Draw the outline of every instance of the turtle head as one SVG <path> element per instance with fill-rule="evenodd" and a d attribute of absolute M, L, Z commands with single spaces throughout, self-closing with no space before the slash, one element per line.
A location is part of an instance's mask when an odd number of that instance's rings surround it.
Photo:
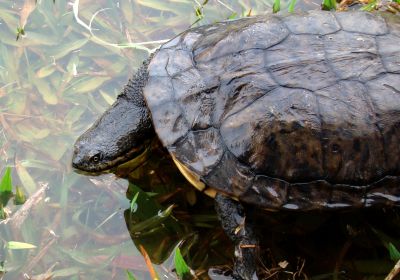
<path fill-rule="evenodd" d="M 85 132 L 76 140 L 72 160 L 72 166 L 79 170 L 87 172 L 100 172 L 109 170 L 135 158 L 142 154 L 150 143 L 154 135 L 150 114 L 143 97 L 142 90 L 147 81 L 147 64 L 146 61 L 133 78 L 128 83 L 113 105 Z"/>
<path fill-rule="evenodd" d="M 99 172 L 111 169 L 140 155 L 146 149 L 154 135 L 148 110 L 146 107 L 138 107 L 125 98 L 119 97 L 117 101 L 84 133 L 78 138 L 74 146 L 72 165 L 76 169 L 87 172 Z"/>

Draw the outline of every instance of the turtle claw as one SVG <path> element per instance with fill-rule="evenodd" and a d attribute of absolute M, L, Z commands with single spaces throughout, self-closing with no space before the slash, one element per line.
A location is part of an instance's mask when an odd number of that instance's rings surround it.
<path fill-rule="evenodd" d="M 256 259 L 258 242 L 253 229 L 246 221 L 245 210 L 240 203 L 222 194 L 217 194 L 215 198 L 216 211 L 221 222 L 223 228 L 225 232 L 234 243 L 235 247 L 235 259 L 233 271 L 233 278 L 239 280 L 257 280 L 258 278 L 256 272 Z"/>

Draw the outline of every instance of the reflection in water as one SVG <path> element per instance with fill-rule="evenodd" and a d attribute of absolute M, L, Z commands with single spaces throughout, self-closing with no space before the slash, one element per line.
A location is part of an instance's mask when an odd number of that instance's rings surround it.
<path fill-rule="evenodd" d="M 381 244 L 389 240 L 384 233 L 392 233 L 397 231 L 400 224 L 399 212 L 395 209 L 365 209 L 358 211 L 326 212 L 317 211 L 304 213 L 263 211 L 249 206 L 252 222 L 256 224 L 261 243 L 260 250 L 261 259 L 265 267 L 264 274 L 266 278 L 274 274 L 275 279 L 285 279 L 294 275 L 302 279 L 307 275 L 320 275 L 321 279 L 346 276 L 350 279 L 357 279 L 366 273 L 383 274 L 390 270 L 393 264 L 388 258 L 388 250 Z M 229 272 L 232 259 L 232 247 L 222 230 L 215 214 L 213 200 L 196 191 L 183 178 L 164 149 L 155 142 L 146 162 L 127 176 L 131 179 L 127 194 L 130 199 L 137 196 L 135 211 L 125 210 L 125 220 L 132 239 L 137 248 L 143 247 L 154 263 L 166 265 L 171 270 L 174 266 L 170 257 L 176 245 L 180 247 L 187 261 L 201 279 L 208 279 L 207 274 L 214 275 L 216 280 L 222 277 L 220 273 Z M 172 214 L 166 217 L 160 214 L 171 205 L 175 205 Z M 367 260 L 365 256 L 374 256 L 373 260 Z M 219 269 L 207 271 L 210 266 Z"/>
<path fill-rule="evenodd" d="M 225 250 L 230 246 L 229 241 L 225 238 L 214 211 L 214 205 L 213 200 L 197 192 L 193 188 L 178 171 L 167 152 L 156 142 L 153 146 L 147 161 L 128 175 L 130 182 L 127 194 L 130 199 L 135 197 L 136 204 L 133 210 L 127 208 L 124 213 L 126 223 L 132 239 L 137 248 L 143 247 L 153 263 L 162 264 L 169 258 L 175 247 L 179 246 L 186 260 L 192 269 L 197 269 L 198 277 L 206 277 L 208 265 L 223 265 L 229 262 L 231 249 Z M 168 209 L 173 209 L 172 214 Z"/>

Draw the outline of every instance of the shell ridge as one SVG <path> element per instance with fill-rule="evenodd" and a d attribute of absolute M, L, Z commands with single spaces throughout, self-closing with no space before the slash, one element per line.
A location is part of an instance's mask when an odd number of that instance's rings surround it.
<path fill-rule="evenodd" d="M 400 176 L 387 175 L 372 184 L 368 185 L 367 187 L 365 199 L 365 207 L 369 207 L 376 204 L 383 204 L 391 206 L 398 206 L 400 201 L 400 197 L 398 187 L 400 183 Z"/>
<path fill-rule="evenodd" d="M 241 112 L 243 110 L 252 105 L 260 99 L 267 95 L 269 93 L 277 89 L 278 87 L 277 85 L 269 90 L 263 91 L 263 92 L 260 96 L 253 100 L 251 102 L 240 108 L 240 110 L 233 111 L 232 113 L 228 114 L 222 114 L 220 120 L 221 126 L 223 122 L 229 118 L 230 118 L 236 114 Z"/>
<path fill-rule="evenodd" d="M 333 15 L 333 16 L 338 24 L 340 28 L 337 32 L 341 31 L 342 29 L 344 32 L 343 26 L 341 22 L 338 18 L 336 13 L 332 13 Z"/>
<path fill-rule="evenodd" d="M 330 70 L 334 73 L 335 77 L 337 80 L 337 82 L 341 80 L 341 78 L 338 72 L 335 68 L 331 59 L 329 59 L 327 49 L 328 44 L 327 39 L 331 39 L 328 37 L 333 34 L 335 34 L 341 31 L 342 29 L 342 28 L 340 25 L 340 24 L 336 18 L 335 14 L 334 16 L 335 18 L 341 28 L 339 30 L 333 33 L 329 34 L 323 35 L 323 40 L 324 44 L 323 48 L 324 52 L 324 57 L 326 64 Z"/>
<path fill-rule="evenodd" d="M 252 186 L 256 175 L 247 164 L 243 164 L 230 150 L 226 148 L 225 142 L 221 139 L 222 145 L 225 146 L 224 152 L 220 158 L 220 159 L 214 166 L 207 175 L 201 177 L 202 182 L 211 187 L 226 193 L 231 196 L 239 198 L 249 190 Z M 225 178 L 232 183 L 227 182 L 224 190 L 222 184 L 214 185 L 213 181 L 219 181 L 218 177 Z M 228 168 L 218 168 L 224 164 L 233 164 L 233 167 L 236 171 L 234 176 L 229 176 L 233 170 Z"/>
<path fill-rule="evenodd" d="M 171 86 L 173 90 L 172 94 L 172 98 L 171 102 L 174 102 L 179 108 L 180 112 L 180 116 L 184 119 L 187 124 L 189 124 L 188 121 L 184 115 L 183 110 L 181 103 L 182 102 L 177 102 L 180 101 L 175 98 L 175 93 L 176 91 L 173 83 L 171 81 Z M 176 139 L 171 145 L 171 146 L 178 142 L 178 140 L 182 138 L 187 135 L 191 131 L 190 126 L 187 127 L 189 128 L 188 130 L 184 135 Z M 164 104 L 160 104 L 161 107 Z M 178 118 L 175 121 L 175 125 Z"/>
<path fill-rule="evenodd" d="M 357 185 L 342 183 L 332 183 L 326 180 L 320 179 L 307 182 L 295 183 L 291 183 L 285 180 L 261 174 L 254 174 L 254 180 L 261 177 L 266 178 L 274 185 L 286 185 L 285 197 L 276 197 L 281 200 L 281 205 L 269 208 L 269 209 L 284 208 L 290 210 L 301 210 L 306 211 L 315 209 L 328 208 L 336 209 L 338 208 L 361 207 L 368 207 L 376 203 L 374 197 L 382 198 L 385 204 L 396 205 L 400 200 L 397 196 L 396 188 L 400 180 L 400 176 L 387 175 L 378 180 L 372 182 L 368 184 Z M 354 200 L 347 203 L 339 203 L 334 200 L 344 194 L 348 196 L 354 195 L 353 199 L 358 203 L 354 204 Z M 270 202 L 271 197 L 265 197 L 258 191 L 257 193 Z M 326 197 L 322 201 L 319 197 L 323 192 Z M 246 196 L 247 191 L 243 192 L 243 196 Z M 309 195 L 299 195 L 305 192 Z M 263 206 L 263 201 L 261 201 L 259 206 Z M 253 201 L 246 201 L 252 203 L 258 203 Z M 255 189 L 252 185 L 249 189 Z"/>
<path fill-rule="evenodd" d="M 225 115 L 224 117 L 221 121 L 221 125 L 228 119 L 244 110 L 255 103 L 260 99 L 264 97 L 269 93 L 279 88 L 280 87 L 276 87 L 271 90 L 265 93 L 253 100 L 248 104 L 241 108 L 241 110 L 231 113 L 233 114 Z"/>
<path fill-rule="evenodd" d="M 385 39 L 385 36 L 392 36 L 397 38 L 400 43 L 400 36 L 396 36 L 396 35 L 390 32 L 386 34 L 381 35 L 375 37 L 375 42 L 377 50 L 378 53 L 382 64 L 384 69 L 385 69 L 386 73 L 393 73 L 390 68 L 392 68 L 392 67 L 391 63 L 396 64 L 396 62 L 399 62 L 399 59 L 391 59 L 397 55 L 394 51 L 391 55 L 393 56 L 391 56 L 384 52 Z M 399 66 L 396 72 L 396 73 L 400 73 L 400 67 Z M 397 49 L 397 54 L 400 53 L 399 49 L 398 51 Z M 383 40 L 383 42 L 377 41 L 379 40 Z M 397 63 L 397 65 L 400 66 L 400 63 Z"/>
<path fill-rule="evenodd" d="M 373 36 L 388 34 L 389 30 L 386 20 L 379 14 L 374 15 L 370 12 L 360 11 L 351 11 L 346 13 L 346 16 L 342 13 L 338 13 L 335 15 L 337 20 L 342 27 L 344 31 L 352 33 L 355 32 L 362 33 L 368 35 L 375 35 Z M 358 20 L 354 20 L 353 16 L 358 16 Z M 357 22 L 357 25 L 354 25 L 354 22 Z M 381 32 L 383 28 L 384 32 Z M 370 19 L 373 18 L 373 20 Z"/>
<path fill-rule="evenodd" d="M 179 108 L 180 110 L 180 114 L 187 124 L 189 124 L 189 123 L 186 117 L 185 117 L 183 108 L 181 103 L 176 97 L 176 89 L 174 83 L 172 82 L 173 78 L 173 76 L 175 76 L 184 71 L 180 71 L 179 73 L 174 73 L 176 74 L 172 76 L 168 73 L 167 68 L 169 62 L 169 58 L 168 56 L 168 60 L 165 66 L 165 70 L 171 80 L 172 94 L 172 98 L 171 98 L 174 102 Z M 183 136 L 174 141 L 171 145 L 175 145 L 175 144 L 179 139 L 183 138 Z M 190 124 L 189 129 L 185 134 L 184 136 L 185 136 L 189 133 L 191 129 L 191 125 Z M 180 42 L 180 46 L 182 46 L 182 39 Z M 195 68 L 195 66 L 193 66 L 188 68 L 192 69 L 190 68 Z M 186 33 L 188 33 L 187 31 Z"/>
<path fill-rule="evenodd" d="M 213 168 L 210 168 L 208 172 L 200 177 L 200 180 L 207 185 L 206 181 L 207 181 L 205 177 L 209 176 L 218 165 L 220 165 L 227 152 L 227 150 L 225 149 L 218 161 L 213 165 Z M 221 142 L 224 147 L 225 145 L 225 144 L 223 140 L 221 135 L 220 134 L 221 140 Z M 210 186 L 217 189 L 219 189 L 214 186 Z M 217 130 L 220 135 L 219 129 L 217 129 Z"/>

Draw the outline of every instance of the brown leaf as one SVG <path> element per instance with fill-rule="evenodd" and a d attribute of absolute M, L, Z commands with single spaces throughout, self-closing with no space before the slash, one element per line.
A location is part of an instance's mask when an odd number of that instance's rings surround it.
<path fill-rule="evenodd" d="M 148 254 L 145 249 L 142 245 L 139 245 L 139 248 L 144 258 L 150 274 L 152 279 L 156 280 L 160 279 L 159 278 L 155 270 Z"/>
<path fill-rule="evenodd" d="M 20 13 L 20 26 L 22 29 L 25 25 L 29 16 L 36 7 L 36 3 L 35 0 L 25 0 L 23 7 Z"/>

